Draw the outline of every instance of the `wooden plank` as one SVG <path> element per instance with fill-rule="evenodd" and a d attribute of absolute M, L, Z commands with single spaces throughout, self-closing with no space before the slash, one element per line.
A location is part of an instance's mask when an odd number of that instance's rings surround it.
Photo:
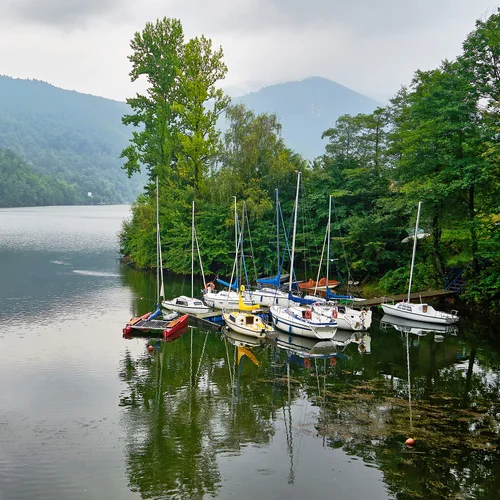
<path fill-rule="evenodd" d="M 356 301 L 355 305 L 360 307 L 367 306 L 372 306 L 379 305 L 386 302 L 390 302 L 394 299 L 394 302 L 399 302 L 407 299 L 407 294 L 399 294 L 388 297 L 376 297 L 371 299 L 367 299 L 362 301 Z M 443 296 L 452 295 L 456 293 L 451 290 L 439 289 L 441 290 L 435 290 L 411 293 L 410 298 L 419 300 L 421 299 L 439 297 Z"/>

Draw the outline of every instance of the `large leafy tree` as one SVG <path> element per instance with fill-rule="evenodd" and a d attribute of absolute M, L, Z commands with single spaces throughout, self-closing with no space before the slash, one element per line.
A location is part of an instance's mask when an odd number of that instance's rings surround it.
<path fill-rule="evenodd" d="M 127 160 L 123 167 L 130 177 L 134 172 L 140 171 L 142 165 L 147 169 L 151 179 L 160 173 L 167 174 L 174 159 L 177 131 L 177 117 L 172 104 L 179 100 L 180 91 L 178 86 L 177 77 L 184 49 L 184 35 L 180 20 L 164 18 L 154 24 L 148 22 L 142 32 L 136 32 L 131 43 L 132 54 L 128 57 L 133 66 L 130 75 L 132 82 L 144 77 L 149 85 L 145 95 L 138 94 L 134 97 L 126 100 L 134 113 L 123 117 L 123 124 L 134 126 L 133 136 L 128 147 L 124 149 L 121 156 Z"/>
<path fill-rule="evenodd" d="M 183 184 L 192 188 L 197 197 L 208 165 L 216 156 L 219 133 L 216 128 L 217 119 L 227 106 L 229 100 L 217 86 L 218 82 L 226 76 L 227 68 L 223 61 L 223 49 L 213 50 L 211 40 L 203 36 L 194 38 L 185 43 L 182 25 L 179 19 L 164 18 L 153 23 L 147 23 L 143 31 L 135 33 L 131 44 L 132 54 L 128 57 L 133 66 L 130 75 L 133 82 L 144 77 L 148 84 L 147 93 L 126 100 L 134 112 L 123 117 L 123 124 L 135 126 L 130 145 L 121 154 L 126 160 L 124 167 L 129 176 L 144 166 L 152 179 L 157 175 L 173 189 Z"/>
<path fill-rule="evenodd" d="M 172 105 L 179 117 L 177 136 L 179 142 L 178 161 L 181 174 L 194 187 L 195 197 L 199 197 L 201 186 L 209 165 L 214 159 L 218 151 L 219 132 L 216 126 L 218 118 L 224 111 L 229 103 L 229 97 L 225 96 L 222 89 L 216 87 L 217 82 L 223 79 L 227 72 L 227 67 L 223 61 L 223 49 L 213 50 L 211 40 L 203 36 L 192 39 L 185 45 L 181 62 L 177 75 L 179 91 L 179 100 Z"/>

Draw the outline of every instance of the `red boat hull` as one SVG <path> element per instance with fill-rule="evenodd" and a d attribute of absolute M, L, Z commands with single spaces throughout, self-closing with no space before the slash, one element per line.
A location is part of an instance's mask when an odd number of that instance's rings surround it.
<path fill-rule="evenodd" d="M 188 326 L 188 315 L 186 314 L 182 316 L 171 321 L 168 325 L 163 332 L 163 338 L 166 339 L 178 332 L 184 328 Z"/>

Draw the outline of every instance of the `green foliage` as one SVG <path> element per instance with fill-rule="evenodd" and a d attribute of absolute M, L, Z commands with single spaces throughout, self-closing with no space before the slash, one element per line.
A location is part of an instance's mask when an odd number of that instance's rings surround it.
<path fill-rule="evenodd" d="M 202 36 L 183 44 L 179 25 L 168 19 L 149 26 L 151 39 L 135 46 L 144 52 L 163 28 L 163 43 L 143 55 L 155 59 L 165 53 L 177 66 L 177 72 L 163 75 L 167 86 L 156 90 L 157 81 L 153 78 L 148 98 L 140 103 L 147 111 L 128 118 L 134 124 L 144 123 L 144 135 L 136 134 L 129 161 L 146 165 L 150 175 L 160 173 L 161 226 L 163 249 L 167 267 L 176 272 L 190 272 L 190 201 L 196 197 L 196 223 L 205 270 L 227 275 L 231 272 L 234 256 L 234 225 L 233 198 L 237 198 L 239 215 L 245 204 L 248 224 L 245 229 L 244 249 L 250 274 L 273 274 L 278 268 L 275 213 L 275 196 L 278 189 L 282 212 L 289 232 L 298 170 L 302 171 L 295 264 L 299 276 L 316 277 L 328 218 L 329 195 L 333 201 L 330 276 L 369 284 L 380 278 L 378 290 L 391 295 L 407 291 L 411 250 L 408 240 L 414 229 L 417 203 L 423 201 L 420 226 L 430 237 L 419 240 L 412 290 L 442 288 L 444 276 L 449 268 L 469 268 L 467 300 L 498 302 L 499 277 L 500 169 L 498 86 L 494 64 L 498 48 L 493 32 L 500 20 L 496 14 L 467 38 L 462 56 L 431 71 L 417 71 L 410 86 L 399 91 L 386 109 L 378 108 L 372 114 L 342 115 L 322 136 L 328 141 L 324 154 L 309 165 L 285 145 L 281 135 L 281 125 L 276 115 L 251 111 L 241 104 L 227 107 L 227 100 L 214 84 L 226 74 L 221 51 L 213 51 L 210 42 Z M 133 207 L 134 218 L 125 224 L 122 233 L 122 251 L 143 267 L 153 264 L 154 237 L 141 229 L 154 226 L 153 192 L 150 188 L 148 195 Z M 211 126 L 225 108 L 228 127 L 220 141 Z M 208 98 L 214 102 L 212 109 L 205 104 Z M 284 235 L 280 236 L 280 247 L 284 249 Z M 140 75 L 147 75 L 149 70 L 142 67 Z M 481 104 L 484 98 L 489 99 L 487 107 Z"/>
<path fill-rule="evenodd" d="M 379 287 L 382 292 L 386 294 L 396 294 L 407 293 L 408 289 L 410 270 L 410 266 L 408 265 L 388 272 L 379 280 Z M 420 263 L 416 263 L 414 267 L 414 271 L 412 279 L 412 290 L 418 291 L 433 290 L 441 288 L 442 284 L 436 275 L 435 269 L 432 264 Z"/>
<path fill-rule="evenodd" d="M 45 205 L 69 205 L 85 201 L 80 192 L 75 186 L 36 171 L 25 161 L 11 150 L 0 149 L 0 207 L 38 206 Z"/>
<path fill-rule="evenodd" d="M 191 190 L 198 199 L 206 172 L 216 157 L 219 135 L 216 125 L 217 119 L 227 106 L 230 99 L 215 85 L 226 76 L 227 68 L 223 61 L 223 48 L 213 51 L 211 40 L 203 36 L 194 38 L 185 43 L 182 25 L 178 19 L 163 18 L 155 23 L 147 23 L 142 32 L 136 32 L 131 43 L 132 54 L 128 57 L 132 64 L 131 78 L 133 82 L 144 76 L 149 85 L 147 94 L 126 99 L 134 113 L 123 116 L 123 124 L 142 129 L 134 130 L 130 145 L 122 151 L 121 157 L 126 158 L 124 168 L 129 176 L 141 170 L 141 164 L 147 169 L 150 180 L 158 177 L 173 188 Z"/>

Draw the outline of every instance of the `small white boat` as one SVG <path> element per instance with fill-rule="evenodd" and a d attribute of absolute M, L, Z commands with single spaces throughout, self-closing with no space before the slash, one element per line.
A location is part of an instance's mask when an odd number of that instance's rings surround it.
<path fill-rule="evenodd" d="M 386 303 L 381 305 L 385 314 L 391 315 L 410 320 L 427 323 L 442 324 L 453 324 L 459 321 L 459 318 L 456 311 L 453 310 L 449 313 L 436 310 L 431 306 L 425 303 L 420 303 L 400 302 L 396 304 L 388 304 Z"/>
<path fill-rule="evenodd" d="M 191 314 L 201 314 L 209 312 L 209 307 L 203 304 L 202 300 L 198 299 L 194 297 L 194 254 L 195 240 L 197 242 L 195 227 L 195 211 L 194 200 L 192 206 L 191 250 L 191 297 L 183 296 L 176 297 L 170 300 L 163 300 L 161 304 L 163 308 L 179 312 Z M 197 243 L 198 258 L 200 262 L 200 267 L 205 281 L 199 248 Z"/>
<path fill-rule="evenodd" d="M 223 318 L 228 328 L 242 334 L 259 338 L 265 338 L 270 336 L 275 333 L 274 329 L 269 325 L 265 324 L 259 316 L 251 313 L 238 311 L 228 313 L 224 313 Z"/>
<path fill-rule="evenodd" d="M 184 313 L 197 314 L 201 314 L 209 312 L 209 307 L 203 303 L 200 299 L 184 296 L 180 296 L 170 300 L 166 300 L 162 301 L 162 307 L 169 310 L 176 311 Z"/>
<path fill-rule="evenodd" d="M 414 243 L 410 271 L 407 301 L 399 302 L 395 304 L 383 303 L 382 306 L 384 313 L 402 318 L 426 323 L 443 324 L 455 324 L 459 319 L 457 311 L 453 310 L 449 313 L 436 310 L 431 306 L 425 303 L 410 303 L 412 281 L 417 242 L 419 238 L 419 225 L 421 202 L 419 202 L 418 206 L 416 224 L 413 239 Z"/>

